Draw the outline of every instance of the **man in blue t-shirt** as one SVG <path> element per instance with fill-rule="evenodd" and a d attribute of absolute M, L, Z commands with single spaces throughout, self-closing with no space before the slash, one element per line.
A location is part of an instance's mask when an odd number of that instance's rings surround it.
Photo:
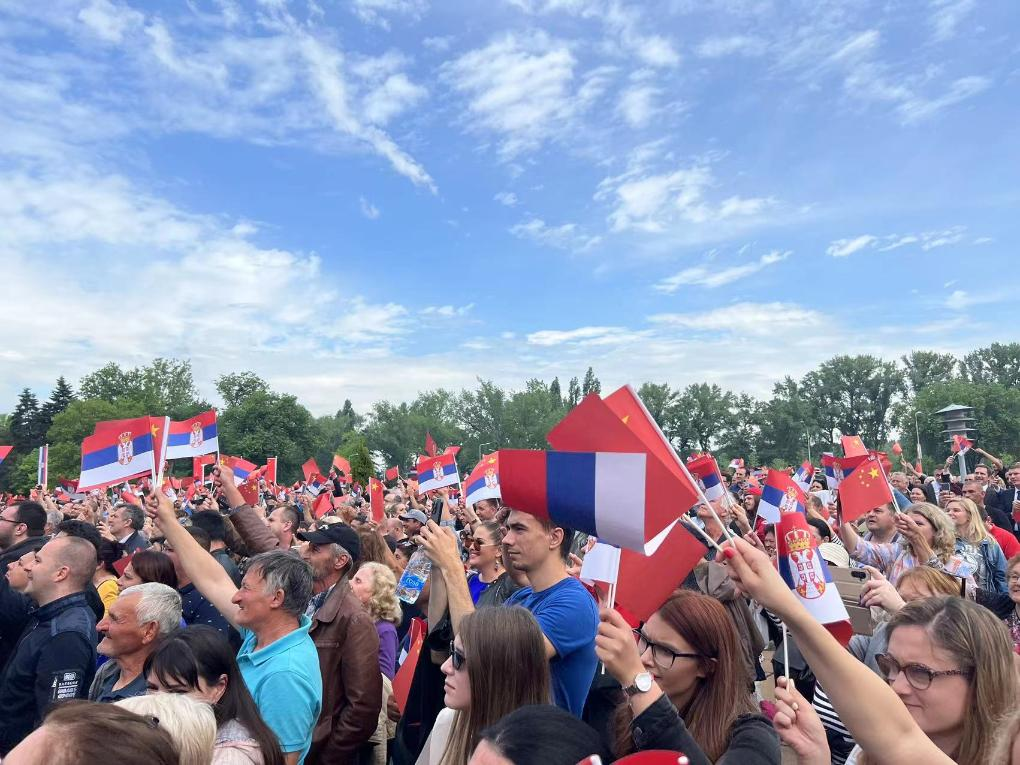
<path fill-rule="evenodd" d="M 599 609 L 594 599 L 579 581 L 566 573 L 566 562 L 574 532 L 524 512 L 512 510 L 506 524 L 507 532 L 503 540 L 512 568 L 526 573 L 531 586 L 522 588 L 505 601 L 504 606 L 522 605 L 535 616 L 544 635 L 555 700 L 557 705 L 580 717 L 597 665 L 594 643 L 599 623 Z"/>

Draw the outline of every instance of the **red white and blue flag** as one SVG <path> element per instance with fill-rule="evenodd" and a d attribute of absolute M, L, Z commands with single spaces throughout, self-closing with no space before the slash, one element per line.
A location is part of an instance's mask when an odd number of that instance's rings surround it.
<path fill-rule="evenodd" d="M 221 455 L 221 463 L 226 465 L 232 469 L 234 473 L 234 481 L 237 486 L 248 480 L 250 474 L 257 469 L 258 466 L 251 462 L 239 457 Z"/>
<path fill-rule="evenodd" d="M 486 455 L 476 466 L 466 480 L 465 484 L 466 498 L 466 504 L 473 504 L 482 500 L 501 499 L 501 493 L 499 479 L 499 462 L 498 453 Z"/>
<path fill-rule="evenodd" d="M 460 484 L 460 476 L 457 468 L 455 455 L 443 453 L 432 456 L 420 457 L 417 464 L 418 482 L 419 491 L 423 492 Z"/>
<path fill-rule="evenodd" d="M 844 645 L 848 643 L 853 632 L 846 608 L 833 581 L 827 565 L 817 550 L 817 543 L 808 526 L 806 515 L 799 513 L 786 513 L 781 517 L 776 528 L 777 560 L 779 572 L 790 588 L 809 612 L 821 623 Z"/>
<path fill-rule="evenodd" d="M 856 467 L 866 460 L 871 456 L 867 453 L 851 457 L 837 457 L 830 453 L 823 453 L 822 464 L 826 477 L 827 489 L 832 490 L 837 489 L 842 481 L 852 473 Z"/>
<path fill-rule="evenodd" d="M 213 409 L 186 420 L 169 423 L 165 459 L 176 459 L 191 458 L 207 454 L 219 452 L 216 410 Z"/>
<path fill-rule="evenodd" d="M 125 426 L 130 424 L 132 428 L 139 419 L 147 420 L 149 430 L 153 438 L 154 454 L 154 464 L 158 468 L 163 462 L 169 431 L 170 417 L 156 417 L 148 416 L 144 418 L 104 421 L 98 422 L 94 427 L 94 435 L 125 432 Z"/>
<path fill-rule="evenodd" d="M 37 469 L 37 485 L 47 488 L 48 482 L 48 444 L 44 444 L 39 447 Z"/>
<path fill-rule="evenodd" d="M 503 502 L 508 506 L 550 521 L 569 529 L 583 531 L 615 546 L 644 551 L 647 540 L 645 532 L 645 478 L 648 455 L 644 453 L 572 452 L 525 450 L 499 450 L 498 454 Z"/>
<path fill-rule="evenodd" d="M 808 491 L 813 478 L 814 470 L 813 464 L 809 461 L 805 461 L 797 470 L 794 475 L 794 480 L 803 491 Z"/>
<path fill-rule="evenodd" d="M 155 442 L 149 417 L 142 417 L 132 420 L 119 420 L 114 428 L 99 427 L 109 423 L 97 423 L 96 434 L 85 438 L 82 445 L 81 473 L 78 482 L 79 491 L 110 486 L 132 478 L 150 475 L 155 471 Z"/>
<path fill-rule="evenodd" d="M 13 449 L 13 446 L 6 445 L 4 446 L 0 446 L 0 463 L 2 463 Z"/>
<path fill-rule="evenodd" d="M 722 476 L 715 458 L 708 454 L 704 454 L 687 463 L 687 468 L 693 477 L 701 484 L 706 498 L 710 501 L 722 500 L 726 493 L 726 488 L 722 481 Z"/>
<path fill-rule="evenodd" d="M 786 472 L 774 469 L 770 469 L 763 488 L 758 508 L 758 516 L 771 524 L 778 523 L 783 515 L 790 513 L 806 514 L 806 497 L 804 492 Z"/>

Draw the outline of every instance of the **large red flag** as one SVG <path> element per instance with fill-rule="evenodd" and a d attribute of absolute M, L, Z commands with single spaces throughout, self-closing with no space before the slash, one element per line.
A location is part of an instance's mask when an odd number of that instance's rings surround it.
<path fill-rule="evenodd" d="M 377 524 L 382 521 L 385 515 L 384 508 L 384 491 L 382 482 L 373 476 L 369 480 L 369 488 L 372 517 Z"/>
<path fill-rule="evenodd" d="M 321 492 L 314 501 L 312 507 L 313 514 L 316 519 L 321 517 L 332 509 L 333 509 L 332 496 L 331 492 Z"/>
<path fill-rule="evenodd" d="M 386 481 L 393 481 L 399 478 L 399 467 L 395 466 L 396 467 L 391 467 L 386 470 L 385 477 Z"/>
<path fill-rule="evenodd" d="M 427 456 L 432 457 L 436 456 L 438 449 L 436 442 L 429 431 L 426 431 L 425 446 Z"/>
<path fill-rule="evenodd" d="M 645 621 L 665 602 L 706 554 L 708 547 L 678 522 L 669 532 L 665 539 L 652 555 L 646 556 L 628 549 L 622 549 L 615 601 L 640 620 Z"/>
<path fill-rule="evenodd" d="M 277 481 L 277 467 L 278 457 L 268 457 L 265 465 L 264 476 L 267 484 L 276 485 Z"/>
<path fill-rule="evenodd" d="M 868 454 L 868 450 L 864 445 L 862 439 L 858 436 L 844 436 L 841 436 L 841 443 L 844 454 L 844 457 L 862 456 Z"/>
<path fill-rule="evenodd" d="M 304 477 L 306 482 L 311 482 L 313 476 L 322 474 L 314 458 L 309 458 L 302 466 Z"/>
<path fill-rule="evenodd" d="M 894 499 L 882 466 L 878 458 L 872 455 L 860 463 L 839 485 L 839 499 L 842 510 L 842 518 L 844 522 L 851 522 L 864 515 L 873 509 L 895 500 Z"/>
<path fill-rule="evenodd" d="M 343 483 L 351 483 L 351 468 L 349 460 L 340 455 L 334 455 L 332 462 L 333 467 L 342 473 L 340 477 Z"/>

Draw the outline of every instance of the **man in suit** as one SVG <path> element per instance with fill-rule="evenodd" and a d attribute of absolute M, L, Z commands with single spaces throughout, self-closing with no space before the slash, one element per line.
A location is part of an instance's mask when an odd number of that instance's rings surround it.
<path fill-rule="evenodd" d="M 1014 513 L 1020 514 L 1020 461 L 1009 467 L 1007 473 L 1007 488 L 996 492 L 990 502 L 986 500 L 986 506 L 994 519 L 996 514 L 991 512 L 993 508 L 999 510 L 1009 519 L 1010 523 L 1006 528 L 1012 531 L 1020 540 L 1020 527 L 1014 517 Z"/>
<path fill-rule="evenodd" d="M 123 547 L 129 556 L 139 550 L 150 548 L 149 540 L 141 533 L 145 520 L 145 513 L 140 506 L 127 503 L 120 503 L 114 507 L 108 521 L 108 527 L 111 534 Z"/>

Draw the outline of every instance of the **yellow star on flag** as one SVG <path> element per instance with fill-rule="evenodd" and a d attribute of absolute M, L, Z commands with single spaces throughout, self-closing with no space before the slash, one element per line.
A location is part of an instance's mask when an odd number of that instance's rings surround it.
<path fill-rule="evenodd" d="M 629 424 L 629 419 L 630 415 L 629 414 L 622 417 L 622 422 L 625 424 Z"/>
<path fill-rule="evenodd" d="M 869 472 L 871 477 L 874 478 L 878 478 L 879 474 L 879 471 L 874 467 L 873 466 Z"/>

